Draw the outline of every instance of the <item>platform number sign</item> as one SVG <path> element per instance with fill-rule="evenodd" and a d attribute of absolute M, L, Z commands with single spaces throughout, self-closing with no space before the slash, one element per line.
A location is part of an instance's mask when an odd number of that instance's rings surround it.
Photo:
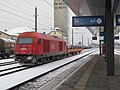
<path fill-rule="evenodd" d="M 100 32 L 100 36 L 104 36 L 104 32 Z"/>
<path fill-rule="evenodd" d="M 97 40 L 97 37 L 92 37 L 92 40 Z"/>
<path fill-rule="evenodd" d="M 119 40 L 119 36 L 114 36 L 114 40 Z"/>

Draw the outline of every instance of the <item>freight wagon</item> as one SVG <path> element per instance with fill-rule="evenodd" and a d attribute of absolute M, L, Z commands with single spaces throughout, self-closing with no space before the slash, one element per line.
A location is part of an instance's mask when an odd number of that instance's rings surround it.
<path fill-rule="evenodd" d="M 3 58 L 9 58 L 11 54 L 12 55 L 13 55 L 13 51 L 15 44 L 15 40 L 8 39 L 2 38 L 0 38 L 0 57 Z"/>

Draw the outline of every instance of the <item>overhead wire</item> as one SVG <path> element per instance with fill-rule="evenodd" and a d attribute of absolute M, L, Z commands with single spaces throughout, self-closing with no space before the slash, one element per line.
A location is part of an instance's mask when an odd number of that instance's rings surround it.
<path fill-rule="evenodd" d="M 0 9 L 0 10 L 8 13 L 14 15 L 25 19 L 29 21 L 34 22 L 33 20 L 27 18 L 16 14 L 8 11 L 6 10 Z M 9 4 L 14 6 L 22 10 L 23 11 L 27 12 L 27 13 L 31 14 L 32 13 L 28 11 L 23 9 L 23 8 L 20 7 L 14 4 L 13 4 L 10 2 L 6 0 L 2 0 L 6 2 L 6 3 L 10 3 Z M 55 7 L 53 6 L 48 2 L 45 0 L 44 0 L 47 4 L 53 8 Z M 62 14 L 58 11 L 61 15 L 67 19 L 69 18 L 67 18 Z M 10 8 L 16 10 L 18 9 Z M 38 23 L 41 25 L 42 25 L 44 24 Z M 27 0 L 23 0 L 25 1 Z M 30 4 L 30 3 L 29 2 L 29 4 Z M 31 5 L 32 5 L 32 4 L 31 3 Z M 5 6 L 5 5 L 4 4 L 4 6 Z M 8 6 L 7 5 L 7 7 L 8 7 Z M 46 19 L 46 18 L 45 17 L 45 19 Z M 47 19 L 47 21 L 48 21 L 48 20 Z M 45 24 L 45 26 L 46 26 L 46 25 Z"/>
<path fill-rule="evenodd" d="M 36 21 L 30 20 L 31 19 L 25 18 L 25 17 L 12 13 L 6 10 L 0 9 L 2 11 L 6 12 L 7 13 L 17 16 L 16 16 L 28 20 L 28 21 L 35 22 Z M 44 25 L 45 27 L 46 25 L 39 23 L 40 25 Z M 48 27 L 48 26 L 47 27 Z"/>
<path fill-rule="evenodd" d="M 22 10 L 26 13 L 26 12 L 30 14 L 32 14 L 32 13 L 16 5 L 6 0 L 2 0 L 5 2 L 9 4 L 18 8 Z"/>
<path fill-rule="evenodd" d="M 18 10 L 5 5 L 0 3 L 0 5 L 3 5 L 4 6 L 12 9 L 18 11 Z M 30 13 L 29 16 L 31 16 Z M 13 4 L 12 3 L 12 5 L 13 5 Z"/>
<path fill-rule="evenodd" d="M 23 12 L 21 13 L 26 14 L 30 16 L 32 15 L 27 13 L 26 13 L 20 10 L 13 8 L 10 7 L 6 5 L 0 3 L 0 5 L 1 5 L 10 9 L 14 10 L 18 12 Z"/>
<path fill-rule="evenodd" d="M 0 22 L 11 25 L 12 26 L 18 26 L 20 25 L 15 25 L 7 22 L 1 21 Z"/>
<path fill-rule="evenodd" d="M 30 23 L 25 22 L 14 18 L 4 16 L 0 15 L 0 19 L 1 18 L 12 20 L 15 20 L 13 21 L 24 23 L 29 25 Z"/>
<path fill-rule="evenodd" d="M 30 1 L 24 0 L 26 2 L 31 5 L 35 7 L 35 5 L 34 4 L 29 2 Z M 45 23 L 44 27 L 45 25 L 46 27 L 46 22 L 48 24 L 50 23 L 43 21 L 42 19 L 43 22 L 41 23 L 45 22 Z M 41 25 L 44 25 L 40 23 L 38 23 Z M 39 17 L 38 20 L 40 20 Z M 47 26 L 47 27 L 51 27 L 49 26 Z M 46 14 L 48 15 L 47 12 Z M 48 18 L 50 18 L 49 16 Z M 38 8 L 39 8 L 39 7 L 38 6 Z M 46 20 L 46 17 L 45 18 Z M 48 21 L 48 20 L 47 19 L 47 21 Z"/>
<path fill-rule="evenodd" d="M 71 21 L 67 18 L 69 17 L 67 17 L 60 12 L 61 11 L 56 10 L 57 12 L 67 20 L 70 22 L 64 21 L 67 23 L 72 24 L 70 23 Z M 44 0 L 46 3 L 54 9 L 54 5 L 53 7 L 48 1 Z M 65 29 L 67 27 L 62 24 L 62 25 Z"/>
<path fill-rule="evenodd" d="M 70 20 L 65 16 L 61 13 L 61 12 L 57 10 L 58 14 L 59 13 L 68 20 Z M 51 5 L 48 1 L 44 0 L 45 2 L 53 8 L 55 7 Z"/>
<path fill-rule="evenodd" d="M 34 21 L 24 17 L 11 12 L 3 9 L 0 9 L 2 11 L 16 16 L 27 20 L 32 22 L 36 22 Z M 2 5 L 9 8 L 16 10 L 16 9 L 10 7 L 3 4 L 0 5 Z M 10 23 L 1 21 L 3 23 L 10 24 L 8 25 L 16 26 Z M 5 0 L 6 2 L 10 4 L 16 6 L 14 7 L 19 7 L 15 5 L 11 3 L 10 3 Z M 39 24 L 43 26 L 49 27 L 43 24 L 39 23 L 37 23 Z M 24 9 L 20 8 L 21 9 L 23 10 Z M 25 11 L 26 10 L 24 10 L 24 11 Z"/>
<path fill-rule="evenodd" d="M 33 21 L 33 20 L 27 18 L 16 14 L 3 9 L 0 9 L 0 11 L 2 11 L 13 15 L 24 19 L 30 21 L 34 22 Z"/>
<path fill-rule="evenodd" d="M 43 10 L 38 7 L 38 9 L 42 10 L 45 14 L 44 13 L 44 17 L 51 18 L 49 17 L 48 17 L 48 13 L 47 13 Z M 35 4 L 28 2 L 30 1 L 24 0 L 26 3 L 34 7 L 37 5 L 33 5 Z M 42 16 L 43 16 L 43 15 L 42 14 Z"/>
<path fill-rule="evenodd" d="M 71 21 L 67 18 L 69 17 L 67 17 L 60 12 L 61 11 L 56 10 L 58 14 L 59 14 L 67 20 L 70 22 L 64 21 L 64 23 L 67 23 L 72 24 L 70 23 Z M 54 6 L 51 5 L 48 1 L 44 0 L 46 3 L 54 9 L 55 9 Z M 69 27 L 64 26 L 66 25 L 61 24 L 64 29 L 65 27 L 65 29 Z"/>

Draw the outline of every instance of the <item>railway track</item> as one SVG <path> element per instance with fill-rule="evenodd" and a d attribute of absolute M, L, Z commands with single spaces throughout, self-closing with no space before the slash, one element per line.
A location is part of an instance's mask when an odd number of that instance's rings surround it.
<path fill-rule="evenodd" d="M 8 62 L 0 63 L 0 66 L 4 66 L 14 64 L 19 63 L 15 61 L 10 61 L 12 62 Z"/>
<path fill-rule="evenodd" d="M 13 88 L 17 86 L 27 82 L 31 80 L 32 80 L 37 77 L 42 76 L 51 72 L 61 67 L 65 66 L 70 63 L 75 61 L 73 59 L 77 58 L 76 59 L 84 57 L 95 51 L 95 50 L 92 51 L 88 52 L 79 56 L 80 55 L 76 55 L 74 58 L 74 56 L 62 61 L 63 60 L 60 60 L 53 62 L 38 66 L 26 67 L 21 66 L 16 63 L 17 64 L 14 64 L 3 66 L 0 67 L 0 81 L 6 81 L 7 83 L 3 83 L 0 85 L 0 89 L 2 90 L 9 89 L 13 90 Z M 70 60 L 71 58 L 71 61 L 67 62 L 66 61 Z M 14 80 L 10 81 L 10 79 L 12 79 Z M 8 63 L 8 61 L 4 62 L 7 63 Z M 11 61 L 12 63 L 12 60 L 8 60 Z M 9 66 L 9 68 L 6 67 Z M 17 80 L 18 77 L 19 80 Z M 16 78 L 14 79 L 12 78 Z M 57 66 L 54 66 L 55 65 Z M 5 68 L 2 68 L 3 67 Z M 50 68 L 51 67 L 53 68 Z M 8 82 L 7 81 L 8 79 Z"/>
<path fill-rule="evenodd" d="M 23 82 L 19 82 L 17 85 L 11 86 L 8 88 L 6 89 L 15 90 L 21 89 L 24 88 L 28 88 L 26 89 L 31 88 L 35 88 L 35 90 L 37 90 L 38 87 L 39 89 L 40 90 L 44 88 L 48 88 L 46 86 L 50 83 L 56 80 L 62 76 L 60 75 L 63 75 L 66 71 L 67 73 L 69 69 L 65 67 L 68 67 L 67 66 L 67 64 L 69 68 L 70 63 L 73 67 L 73 65 L 77 67 L 79 66 L 75 64 L 74 63 L 72 60 L 73 63 L 70 62 L 54 69 L 43 73 L 44 74 L 40 74 L 27 80 Z M 2 64 L 4 65 L 0 67 L 0 78 L 3 77 L 11 75 L 15 73 L 16 73 L 27 70 L 28 69 L 32 69 L 30 68 L 32 67 L 27 67 L 21 66 L 18 64 L 18 65 L 13 62 L 13 61 L 9 60 L 14 63 L 12 64 L 11 62 L 11 65 L 8 69 L 7 66 L 9 66 L 10 65 L 6 63 L 10 63 L 8 61 L 4 62 L 4 64 L 0 62 L 1 66 Z M 88 53 L 80 57 L 81 58 L 86 56 L 88 57 L 87 55 L 91 53 Z M 120 54 L 120 53 L 119 51 L 115 51 L 115 53 Z M 85 61 L 81 62 L 83 61 L 79 62 L 80 63 L 85 63 L 88 61 Z M 33 67 L 32 68 L 36 68 L 41 66 L 36 66 L 38 67 Z M 6 68 L 1 69 L 1 67 L 6 67 Z M 51 79 L 46 79 L 49 77 Z M 44 80 L 45 80 L 45 82 L 41 81 Z M 63 69 L 64 67 L 67 69 Z M 71 72 L 75 71 L 73 70 L 74 71 L 69 71 Z M 57 73 L 57 74 L 54 73 L 58 72 Z M 67 74 L 68 75 L 71 73 Z M 70 58 L 72 58 L 71 56 Z M 44 66 L 43 64 L 42 66 Z M 62 71 L 63 70 L 65 71 Z M 63 72 L 60 72 L 61 71 Z M 59 72 L 61 73 L 58 73 Z"/>
<path fill-rule="evenodd" d="M 68 64 L 77 60 L 79 58 L 85 57 L 86 56 L 95 51 L 97 50 L 92 50 L 92 51 L 84 53 L 80 54 L 82 55 L 78 55 L 71 57 L 70 57 L 65 60 L 63 59 L 64 60 L 60 60 L 53 62 L 38 66 L 26 67 L 19 65 L 18 62 L 15 62 L 14 59 L 8 59 L 0 60 L 0 65 L 1 63 L 0 70 L 0 81 L 6 82 L 7 83 L 3 83 L 0 85 L 0 89 L 2 90 L 9 89 L 13 90 L 13 87 L 15 87 L 31 80 L 32 80 L 37 77 L 42 76 L 51 72 L 62 67 L 67 65 Z M 19 82 L 17 79 L 17 78 L 20 80 Z M 75 59 L 76 59 L 76 60 L 72 60 Z M 71 58 L 71 62 L 70 60 Z M 12 82 L 11 80 L 12 78 Z"/>
<path fill-rule="evenodd" d="M 31 67 L 18 66 L 16 67 L 14 67 L 6 69 L 0 71 L 0 77 L 3 76 L 11 74 L 17 72 L 30 68 Z"/>

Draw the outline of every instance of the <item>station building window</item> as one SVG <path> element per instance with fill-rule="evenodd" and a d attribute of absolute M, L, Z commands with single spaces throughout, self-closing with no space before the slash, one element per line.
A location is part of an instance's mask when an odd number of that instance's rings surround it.
<path fill-rule="evenodd" d="M 58 5 L 58 3 L 55 3 L 55 5 Z"/>
<path fill-rule="evenodd" d="M 66 9 L 68 7 L 64 6 L 63 9 Z"/>
<path fill-rule="evenodd" d="M 62 7 L 59 7 L 59 9 L 62 9 Z"/>
<path fill-rule="evenodd" d="M 64 2 L 63 5 L 66 5 Z"/>
<path fill-rule="evenodd" d="M 62 5 L 62 3 L 59 3 L 59 5 Z"/>
<path fill-rule="evenodd" d="M 58 9 L 58 7 L 55 7 L 55 9 Z"/>

